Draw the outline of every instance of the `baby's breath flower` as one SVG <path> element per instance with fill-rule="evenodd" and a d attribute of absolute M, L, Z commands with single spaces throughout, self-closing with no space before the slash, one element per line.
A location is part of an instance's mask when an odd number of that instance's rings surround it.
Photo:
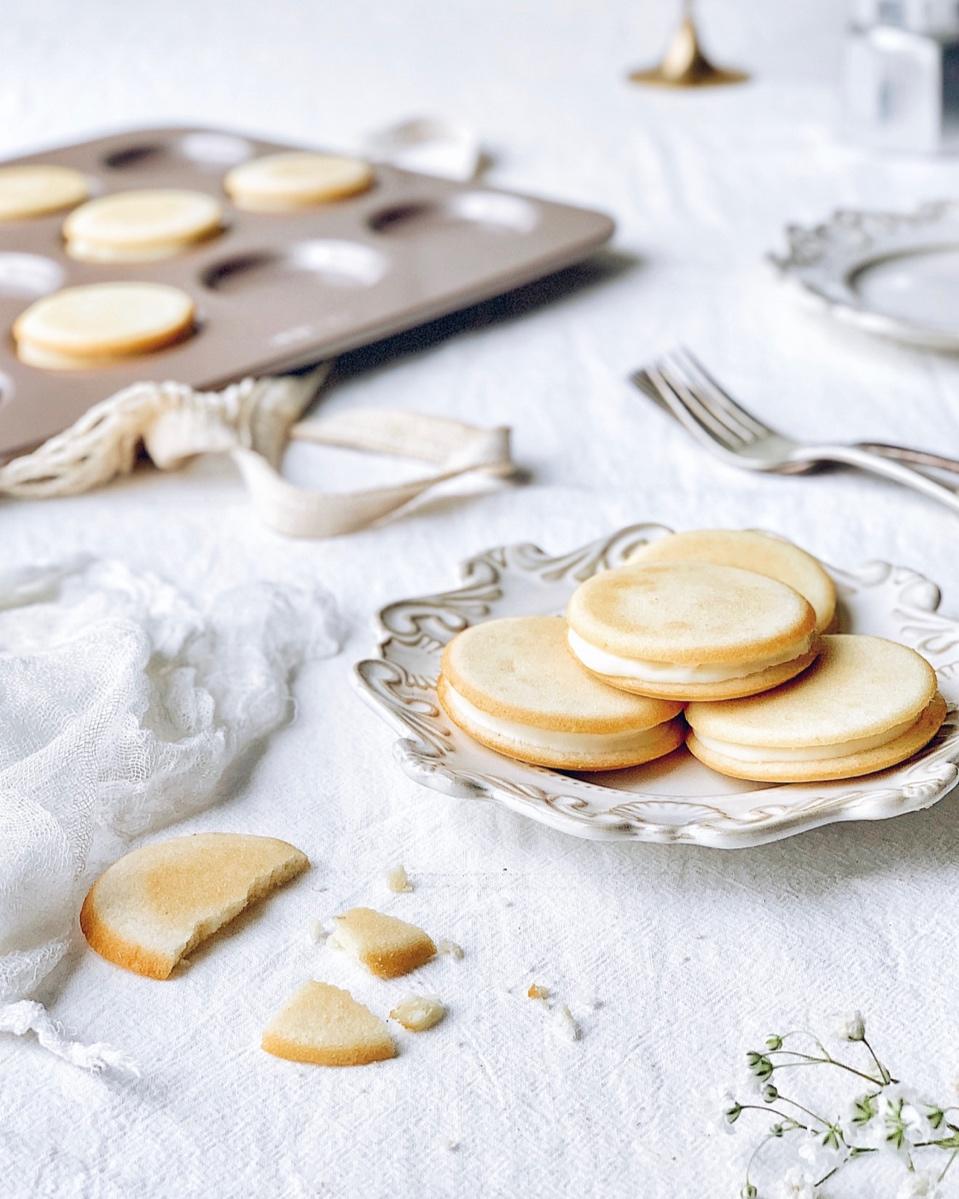
<path fill-rule="evenodd" d="M 798 1167 L 792 1167 L 786 1173 L 781 1180 L 775 1193 L 778 1199 L 821 1199 L 816 1190 L 816 1180 L 812 1174 Z"/>
<path fill-rule="evenodd" d="M 734 1132 L 733 1126 L 739 1118 L 742 1112 L 742 1106 L 736 1099 L 731 1091 L 725 1090 L 721 1097 L 721 1111 L 722 1115 L 721 1124 L 725 1131 Z"/>
<path fill-rule="evenodd" d="M 926 1104 L 924 1112 L 925 1118 L 932 1130 L 938 1131 L 945 1120 L 945 1111 L 940 1107 L 936 1105 Z"/>
<path fill-rule="evenodd" d="M 776 1087 L 772 1083 L 767 1083 L 762 1089 L 761 1095 L 764 1102 L 768 1104 L 773 1102 L 778 1099 L 779 1093 Z"/>
<path fill-rule="evenodd" d="M 758 1078 L 762 1080 L 768 1079 L 772 1075 L 774 1068 L 773 1064 L 769 1058 L 765 1055 L 751 1050 L 747 1055 L 747 1064 L 750 1072 Z"/>
<path fill-rule="evenodd" d="M 910 1171 L 901 1184 L 896 1195 L 896 1199 L 938 1199 L 941 1193 L 938 1176 L 935 1170 L 923 1170 L 921 1171 Z"/>
<path fill-rule="evenodd" d="M 740 1195 L 740 1199 L 758 1199 L 758 1191 L 754 1184 L 748 1181 L 741 1187 Z"/>
<path fill-rule="evenodd" d="M 862 1042 L 865 1038 L 865 1032 L 864 1019 L 861 1012 L 857 1010 L 840 1017 L 835 1034 L 841 1038 L 853 1042 Z"/>
<path fill-rule="evenodd" d="M 876 1116 L 878 1111 L 876 1094 L 869 1093 L 858 1097 L 852 1102 L 850 1117 L 851 1123 L 860 1127 L 866 1125 Z"/>
<path fill-rule="evenodd" d="M 776 1034 L 770 1034 L 765 1041 L 765 1048 L 769 1051 L 776 1051 L 782 1048 L 783 1042 L 782 1037 Z"/>

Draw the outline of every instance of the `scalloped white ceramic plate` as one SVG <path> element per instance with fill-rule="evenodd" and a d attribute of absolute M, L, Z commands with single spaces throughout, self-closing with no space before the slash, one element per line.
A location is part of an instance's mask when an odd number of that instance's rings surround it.
<path fill-rule="evenodd" d="M 575 586 L 598 571 L 621 564 L 632 549 L 671 531 L 662 525 L 647 524 L 630 527 L 557 558 L 528 543 L 492 549 L 461 564 L 462 586 L 452 591 L 392 603 L 379 613 L 380 635 L 379 656 L 358 662 L 355 677 L 362 695 L 402 735 L 393 748 L 402 769 L 416 781 L 447 795 L 486 798 L 573 835 L 593 839 L 680 842 L 727 848 L 757 845 L 837 821 L 882 819 L 928 807 L 946 795 L 959 778 L 959 622 L 938 614 L 939 587 L 910 569 L 875 561 L 854 569 L 829 568 L 839 587 L 841 628 L 891 637 L 917 649 L 935 666 L 950 710 L 942 730 L 926 750 L 899 767 L 872 776 L 832 783 L 769 786 L 729 780 L 707 769 L 684 750 L 637 769 L 586 775 L 567 774 L 514 761 L 481 746 L 449 722 L 438 706 L 434 689 L 442 647 L 459 629 L 494 617 L 562 611 Z"/>
<path fill-rule="evenodd" d="M 817 226 L 790 225 L 787 229 L 788 253 L 768 256 L 784 278 L 796 284 L 803 298 L 836 317 L 868 331 L 927 348 L 951 351 L 959 349 L 959 202 L 942 201 L 925 204 L 908 213 L 841 210 Z"/>

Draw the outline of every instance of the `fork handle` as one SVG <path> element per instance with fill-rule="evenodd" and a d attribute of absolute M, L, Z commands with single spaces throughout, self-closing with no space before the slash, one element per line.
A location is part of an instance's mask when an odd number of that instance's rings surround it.
<path fill-rule="evenodd" d="M 891 459 L 917 466 L 923 466 L 952 473 L 959 474 L 959 460 L 923 450 L 907 448 L 884 443 L 858 443 L 858 448 Z"/>
<path fill-rule="evenodd" d="M 941 502 L 959 513 L 959 492 L 905 464 L 858 445 L 826 445 L 815 447 L 815 457 L 824 460 L 849 465 L 900 483 Z"/>

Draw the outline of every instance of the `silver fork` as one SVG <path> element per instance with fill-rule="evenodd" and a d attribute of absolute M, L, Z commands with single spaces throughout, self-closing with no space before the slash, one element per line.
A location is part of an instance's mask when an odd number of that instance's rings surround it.
<path fill-rule="evenodd" d="M 681 347 L 630 376 L 633 382 L 681 423 L 699 444 L 730 465 L 761 472 L 800 474 L 814 470 L 820 463 L 837 463 L 852 466 L 893 480 L 921 492 L 959 512 L 959 492 L 907 464 L 920 465 L 959 474 L 959 461 L 924 451 L 877 443 L 802 443 L 767 426 L 737 403 L 689 350 Z"/>

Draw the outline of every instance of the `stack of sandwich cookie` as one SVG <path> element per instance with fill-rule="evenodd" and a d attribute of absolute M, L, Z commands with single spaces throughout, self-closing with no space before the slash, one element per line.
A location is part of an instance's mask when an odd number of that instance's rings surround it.
<path fill-rule="evenodd" d="M 815 614 L 809 602 L 789 586 L 769 577 L 735 567 L 683 561 L 674 563 L 628 566 L 600 573 L 582 584 L 571 598 L 567 611 L 569 648 L 584 666 L 610 686 L 644 695 L 683 701 L 724 699 L 755 694 L 782 683 L 808 667 L 819 651 Z"/>
<path fill-rule="evenodd" d="M 103 263 L 151 261 L 175 255 L 218 232 L 223 224 L 222 205 L 213 197 L 201 192 L 177 189 L 146 189 L 112 194 L 89 201 L 73 211 L 64 223 L 63 230 L 67 252 L 76 259 Z"/>
<path fill-rule="evenodd" d="M 20 360 L 29 365 L 54 370 L 99 368 L 121 359 L 158 350 L 173 344 L 189 334 L 195 322 L 195 306 L 190 296 L 176 287 L 154 283 L 112 282 L 65 288 L 33 303 L 18 317 L 12 329 Z"/>
<path fill-rule="evenodd" d="M 567 649 L 565 625 L 561 617 L 537 616 L 494 620 L 464 630 L 445 647 L 437 696 L 450 719 L 479 742 L 510 757 L 535 764 L 577 771 L 606 770 L 637 765 L 667 754 L 682 744 L 685 729 L 678 716 L 682 704 L 632 695 L 606 686 L 583 669 Z"/>
<path fill-rule="evenodd" d="M 931 740 L 944 721 L 946 709 L 931 666 L 917 653 L 902 645 L 874 636 L 826 635 L 818 661 L 802 676 L 761 696 L 715 703 L 691 703 L 685 713 L 692 730 L 686 745 L 699 760 L 723 774 L 749 780 L 775 782 L 805 782 L 856 777 L 884 769 L 906 760 Z"/>
<path fill-rule="evenodd" d="M 635 551 L 625 566 L 599 573 L 579 586 L 569 601 L 566 617 L 526 617 L 491 621 L 458 634 L 445 649 L 437 688 L 440 704 L 453 722 L 483 744 L 511 758 L 566 770 L 607 770 L 639 764 L 670 752 L 683 742 L 702 763 L 728 776 L 763 782 L 810 782 L 854 777 L 895 766 L 928 744 L 942 725 L 946 710 L 931 666 L 914 650 L 878 637 L 826 634 L 836 624 L 836 585 L 815 557 L 779 537 L 754 531 L 704 530 L 666 536 Z"/>

